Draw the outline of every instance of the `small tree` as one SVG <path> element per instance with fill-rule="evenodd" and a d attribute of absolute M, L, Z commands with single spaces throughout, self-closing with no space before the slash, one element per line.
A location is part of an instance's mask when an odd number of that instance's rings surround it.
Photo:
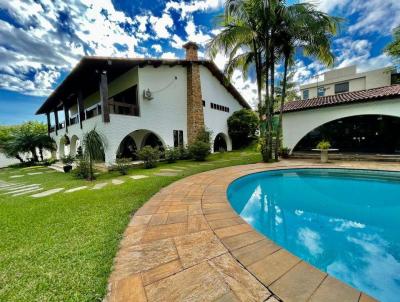
<path fill-rule="evenodd" d="M 106 142 L 105 138 L 99 133 L 94 129 L 84 134 L 82 143 L 83 147 L 83 156 L 88 163 L 88 179 L 91 181 L 95 179 L 94 174 L 93 166 L 95 161 L 103 159 L 104 153 L 104 149 Z"/>
<path fill-rule="evenodd" d="M 142 148 L 141 148 L 137 154 L 139 159 L 144 161 L 144 167 L 147 169 L 154 168 L 156 165 L 161 155 L 161 151 L 160 153 L 158 146 L 154 148 L 150 146 L 146 146 Z"/>
<path fill-rule="evenodd" d="M 228 132 L 232 140 L 234 150 L 235 149 L 240 148 L 246 146 L 254 139 L 256 130 L 257 130 L 259 123 L 258 117 L 256 113 L 249 109 L 243 109 L 233 113 L 228 119 Z"/>

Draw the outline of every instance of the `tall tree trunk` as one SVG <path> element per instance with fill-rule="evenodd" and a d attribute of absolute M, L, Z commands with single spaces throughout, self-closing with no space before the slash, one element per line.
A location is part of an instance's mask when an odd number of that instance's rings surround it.
<path fill-rule="evenodd" d="M 39 154 L 42 162 L 44 159 L 43 153 L 43 149 L 41 146 L 39 149 Z"/>
<path fill-rule="evenodd" d="M 33 160 L 36 162 L 40 161 L 38 159 L 38 157 L 36 152 L 36 148 L 31 148 L 30 151 L 32 154 Z"/>
<path fill-rule="evenodd" d="M 268 110 L 268 129 L 270 138 L 269 141 L 268 152 L 269 152 L 268 156 L 270 160 L 272 160 L 273 144 L 273 109 L 275 100 L 274 97 L 274 93 L 275 87 L 274 83 L 275 79 L 274 75 L 275 69 L 275 58 L 273 50 L 272 40 L 271 38 L 270 51 L 270 81 L 271 91 L 269 106 L 267 110 Z"/>
<path fill-rule="evenodd" d="M 24 161 L 20 155 L 18 154 L 16 155 L 15 156 L 16 160 L 17 159 L 22 163 L 24 163 Z"/>
<path fill-rule="evenodd" d="M 253 50 L 255 58 L 256 72 L 257 89 L 258 95 L 258 100 L 259 118 L 261 122 L 262 114 L 262 110 L 261 112 L 262 104 L 262 96 L 261 89 L 262 85 L 261 80 L 262 80 L 261 73 L 261 67 L 260 56 L 255 39 L 253 39 Z"/>
<path fill-rule="evenodd" d="M 287 76 L 288 67 L 289 55 L 285 55 L 284 62 L 284 69 L 283 80 L 282 91 L 279 116 L 279 120 L 277 134 L 278 139 L 277 142 L 280 145 L 276 144 L 275 149 L 275 159 L 278 160 L 279 149 L 282 145 L 282 122 L 283 110 L 286 96 Z"/>

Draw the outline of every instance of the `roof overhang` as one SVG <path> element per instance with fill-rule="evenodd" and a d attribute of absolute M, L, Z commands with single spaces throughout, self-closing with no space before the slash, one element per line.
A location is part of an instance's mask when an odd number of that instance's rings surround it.
<path fill-rule="evenodd" d="M 109 83 L 126 72 L 137 66 L 140 68 L 150 65 L 156 68 L 162 65 L 173 66 L 179 65 L 184 66 L 191 64 L 199 64 L 207 67 L 210 71 L 218 80 L 244 108 L 251 108 L 250 106 L 242 96 L 212 61 L 206 60 L 199 60 L 193 61 L 174 59 L 155 59 L 137 58 L 133 59 L 125 58 L 99 57 L 83 57 L 64 80 L 52 93 L 45 101 L 37 111 L 36 114 L 44 114 L 52 111 L 65 103 L 76 103 L 76 96 L 80 91 L 84 98 L 98 90 L 99 80 L 99 74 L 103 72 L 107 73 Z"/>

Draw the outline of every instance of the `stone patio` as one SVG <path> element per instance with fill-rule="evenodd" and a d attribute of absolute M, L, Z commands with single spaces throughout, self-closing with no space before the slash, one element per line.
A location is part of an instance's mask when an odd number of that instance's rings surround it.
<path fill-rule="evenodd" d="M 158 192 L 140 209 L 135 213 L 124 234 L 119 251 L 114 261 L 114 268 L 109 280 L 107 301 L 232 301 L 302 301 L 325 302 L 333 301 L 350 302 L 370 302 L 375 300 L 308 264 L 257 232 L 237 215 L 231 207 L 226 197 L 226 188 L 236 178 L 259 171 L 281 168 L 302 167 L 339 167 L 396 170 L 400 168 L 390 163 L 358 162 L 339 162 L 323 165 L 310 161 L 283 161 L 275 164 L 259 164 L 230 167 L 197 174 L 176 182 Z"/>

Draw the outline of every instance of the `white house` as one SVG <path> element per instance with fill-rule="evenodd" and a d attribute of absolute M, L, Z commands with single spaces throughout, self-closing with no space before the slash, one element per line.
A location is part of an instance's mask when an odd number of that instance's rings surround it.
<path fill-rule="evenodd" d="M 190 42 L 184 45 L 186 52 L 186 60 L 129 59 L 102 57 L 84 57 L 65 79 L 40 107 L 36 114 L 47 114 L 49 134 L 57 143 L 57 156 L 61 157 L 68 153 L 75 154 L 84 133 L 95 128 L 106 137 L 105 158 L 106 164 L 113 163 L 117 156 L 124 157 L 133 156 L 134 151 L 146 145 L 158 145 L 162 147 L 186 145 L 194 140 L 198 132 L 205 127 L 211 131 L 215 150 L 222 148 L 231 150 L 231 140 L 228 135 L 227 118 L 235 111 L 250 107 L 234 87 L 228 81 L 212 61 L 198 59 L 197 52 L 198 48 L 195 43 Z M 65 141 L 70 142 L 66 146 Z"/>
<path fill-rule="evenodd" d="M 386 68 L 363 73 L 356 73 L 356 66 L 326 72 L 324 81 L 301 86 L 303 100 L 289 102 L 285 104 L 283 114 L 283 145 L 295 151 L 311 151 L 321 139 L 329 140 L 333 148 L 338 148 L 340 152 L 382 154 L 400 154 L 400 135 L 398 129 L 400 129 L 400 85 L 396 84 L 398 79 L 398 74 L 392 73 Z"/>
<path fill-rule="evenodd" d="M 333 95 L 340 93 L 357 91 L 381 87 L 391 85 L 391 79 L 392 73 L 391 68 L 383 68 L 362 72 L 357 72 L 357 67 L 354 65 L 348 67 L 330 70 L 322 74 L 323 78 L 323 81 L 316 81 L 312 83 L 301 85 L 300 88 L 301 95 L 303 100 L 318 97 Z"/>

